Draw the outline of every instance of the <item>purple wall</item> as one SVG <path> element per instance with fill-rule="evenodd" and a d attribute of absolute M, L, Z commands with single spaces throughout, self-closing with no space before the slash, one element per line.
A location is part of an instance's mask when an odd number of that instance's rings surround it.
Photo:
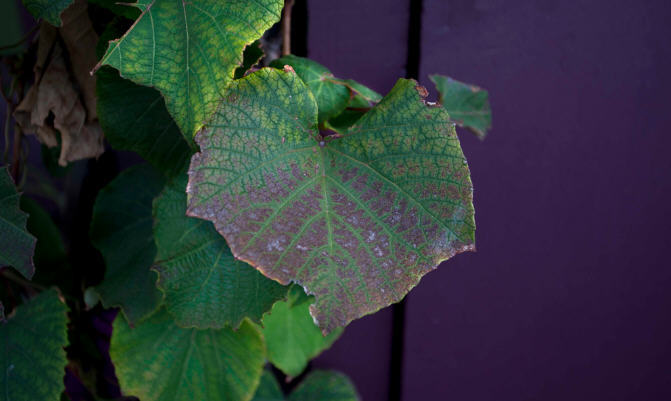
<path fill-rule="evenodd" d="M 664 1 L 582 1 L 424 0 L 420 73 L 422 82 L 436 95 L 426 75 L 439 72 L 489 89 L 495 121 L 491 136 L 481 143 L 466 132 L 459 134 L 472 171 L 475 190 L 478 253 L 455 257 L 427 276 L 407 298 L 403 400 L 652 400 L 671 399 L 671 242 L 671 75 L 671 3 Z M 308 1 L 309 24 L 309 56 L 329 66 L 336 75 L 359 80 L 385 93 L 404 72 L 408 32 L 408 1 Z M 352 376 L 366 401 L 387 400 L 391 321 L 389 309 L 353 323 L 335 346 L 316 361 L 315 366 L 338 368 Z"/>

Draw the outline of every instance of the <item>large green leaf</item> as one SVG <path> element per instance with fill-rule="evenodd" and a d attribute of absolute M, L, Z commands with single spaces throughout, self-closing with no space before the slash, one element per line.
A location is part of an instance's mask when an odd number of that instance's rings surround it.
<path fill-rule="evenodd" d="M 242 78 L 248 70 L 258 64 L 264 56 L 265 54 L 261 46 L 260 40 L 256 40 L 245 48 L 243 55 L 243 62 L 241 66 L 237 67 L 234 74 L 234 78 L 237 79 Z"/>
<path fill-rule="evenodd" d="M 301 79 L 305 82 L 312 92 L 318 104 L 318 121 L 321 123 L 338 114 L 344 110 L 350 98 L 350 93 L 347 87 L 334 77 L 330 70 L 318 63 L 312 60 L 292 55 L 287 55 L 273 61 L 270 65 L 281 70 L 286 65 L 290 65 Z"/>
<path fill-rule="evenodd" d="M 245 401 L 250 399 L 259 383 L 264 361 L 264 343 L 258 328 L 245 320 L 236 331 L 231 329 L 209 330 L 187 329 L 176 326 L 171 316 L 163 308 L 132 330 L 123 319 L 115 319 L 110 352 L 123 394 L 138 396 L 143 401 L 171 401 L 212 400 Z"/>
<path fill-rule="evenodd" d="M 101 62 L 119 70 L 122 76 L 140 84 L 157 88 L 165 97 L 167 108 L 188 140 L 212 114 L 225 87 L 231 82 L 235 69 L 241 64 L 243 51 L 246 45 L 261 37 L 264 32 L 280 19 L 283 0 L 262 0 L 248 1 L 226 0 L 141 0 L 135 5 L 143 12 L 136 22 L 122 38 L 112 41 Z"/>
<path fill-rule="evenodd" d="M 449 77 L 438 75 L 431 75 L 430 78 L 434 83 L 440 94 L 439 100 L 442 105 L 448 112 L 452 120 L 457 124 L 467 128 L 477 135 L 481 139 L 483 140 L 491 126 L 492 119 L 490 106 L 488 98 L 488 92 L 478 87 L 457 81 Z"/>
<path fill-rule="evenodd" d="M 48 290 L 36 296 L 25 304 L 18 307 L 13 316 L 4 323 L 0 320 L 0 376 L 0 397 L 4 400 L 11 401 L 59 400 L 64 387 L 63 379 L 67 362 L 64 348 L 67 344 L 67 324 L 66 307 L 59 299 L 56 290 Z"/>
<path fill-rule="evenodd" d="M 297 282 L 317 298 L 309 310 L 325 333 L 399 300 L 428 272 L 453 255 L 474 248 L 474 217 L 470 174 L 452 123 L 443 108 L 427 106 L 420 95 L 427 91 L 411 80 L 400 79 L 393 90 L 341 137 L 320 139 L 317 129 L 317 105 L 307 87 L 294 73 L 270 69 L 263 69 L 232 84 L 210 126 L 195 137 L 202 150 L 191 159 L 188 214 L 214 221 L 217 230 L 225 236 L 234 255 L 282 283 Z"/>
<path fill-rule="evenodd" d="M 305 368 L 310 360 L 329 347 L 340 335 L 343 329 L 337 329 L 325 337 L 315 324 L 309 312 L 309 306 L 314 301 L 313 297 L 307 296 L 300 286 L 295 285 L 290 288 L 288 300 L 277 302 L 272 308 L 269 314 L 263 317 L 263 333 L 266 340 L 268 357 L 269 361 L 289 376 L 298 376 Z"/>
<path fill-rule="evenodd" d="M 158 286 L 165 292 L 165 301 L 168 311 L 174 315 L 177 324 L 184 327 L 219 328 L 229 325 L 236 328 L 245 316 L 258 323 L 262 315 L 272 307 L 273 303 L 287 294 L 287 288 L 265 277 L 251 266 L 234 258 L 224 238 L 219 235 L 210 222 L 186 216 L 186 174 L 167 186 L 154 203 L 155 226 L 154 231 L 158 251 L 154 268 L 159 274 Z"/>
<path fill-rule="evenodd" d="M 36 238 L 27 231 L 26 226 L 28 215 L 19 209 L 19 205 L 20 195 L 17 191 L 7 169 L 8 168 L 0 168 L 0 267 L 8 265 L 12 266 L 25 277 L 29 279 L 33 276 L 35 269 L 33 262 L 33 258 L 36 242 Z"/>
<path fill-rule="evenodd" d="M 41 18 L 53 25 L 58 27 L 62 25 L 61 14 L 74 0 L 23 0 L 23 3 L 27 10 L 37 19 Z"/>
<path fill-rule="evenodd" d="M 135 84 L 128 80 L 119 77 L 118 72 L 108 68 L 103 68 L 97 72 L 97 86 L 96 90 L 98 98 L 97 106 L 99 119 L 106 138 L 115 149 L 128 150 L 136 152 L 156 168 L 169 176 L 173 176 L 184 170 L 192 153 L 191 149 L 180 133 L 179 129 L 166 110 L 164 101 L 160 93 L 155 89 Z"/>
<path fill-rule="evenodd" d="M 107 186 L 101 190 L 94 206 L 92 222 L 90 232 L 92 242 L 102 253 L 106 264 L 105 279 L 96 288 L 105 307 L 120 306 L 130 322 L 134 323 L 145 317 L 156 309 L 161 299 L 161 293 L 156 287 L 157 274 L 149 270 L 156 254 L 152 228 L 152 200 L 160 193 L 165 181 L 162 175 L 147 164 L 140 164 L 126 170 Z"/>
<path fill-rule="evenodd" d="M 272 373 L 265 371 L 262 377 L 261 382 L 252 401 L 357 401 L 359 397 L 354 386 L 348 378 L 341 373 L 333 371 L 322 371 L 318 370 L 310 373 L 305 378 L 286 399 Z"/>

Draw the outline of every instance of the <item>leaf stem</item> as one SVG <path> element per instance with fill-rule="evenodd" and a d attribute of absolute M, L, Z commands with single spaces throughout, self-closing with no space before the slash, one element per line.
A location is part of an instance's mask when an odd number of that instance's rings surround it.
<path fill-rule="evenodd" d="M 285 3 L 283 11 L 282 24 L 282 33 L 283 37 L 282 42 L 282 55 L 285 56 L 291 54 L 291 14 L 292 8 L 294 4 L 294 0 L 285 0 Z"/>

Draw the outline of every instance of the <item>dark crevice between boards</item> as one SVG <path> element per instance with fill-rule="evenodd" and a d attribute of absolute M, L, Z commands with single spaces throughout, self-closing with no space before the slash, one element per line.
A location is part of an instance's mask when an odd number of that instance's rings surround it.
<path fill-rule="evenodd" d="M 389 401 L 401 401 L 402 397 L 403 372 L 405 341 L 406 298 L 392 306 L 392 330 L 391 353 L 389 384 Z M 406 59 L 406 78 L 410 78 L 418 80 L 421 55 L 421 29 L 423 6 L 423 0 L 409 0 L 409 14 Z"/>
<path fill-rule="evenodd" d="M 307 0 L 295 0 L 292 8 L 291 25 L 291 46 L 292 54 L 302 57 L 307 57 L 308 19 L 307 4 Z"/>

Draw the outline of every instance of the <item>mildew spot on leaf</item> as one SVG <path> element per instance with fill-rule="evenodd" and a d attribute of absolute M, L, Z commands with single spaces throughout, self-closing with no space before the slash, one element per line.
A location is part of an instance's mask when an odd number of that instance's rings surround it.
<path fill-rule="evenodd" d="M 340 137 L 323 140 L 317 130 L 317 103 L 306 85 L 294 74 L 272 69 L 263 69 L 232 84 L 210 124 L 195 137 L 201 151 L 192 158 L 189 174 L 187 214 L 213 221 L 217 230 L 225 236 L 234 255 L 256 267 L 267 276 L 285 284 L 298 282 L 317 300 L 310 307 L 311 314 L 325 333 L 401 299 L 428 272 L 457 253 L 474 249 L 474 218 L 470 174 L 452 124 L 445 109 L 425 105 L 414 81 L 401 79 L 387 95 Z"/>

